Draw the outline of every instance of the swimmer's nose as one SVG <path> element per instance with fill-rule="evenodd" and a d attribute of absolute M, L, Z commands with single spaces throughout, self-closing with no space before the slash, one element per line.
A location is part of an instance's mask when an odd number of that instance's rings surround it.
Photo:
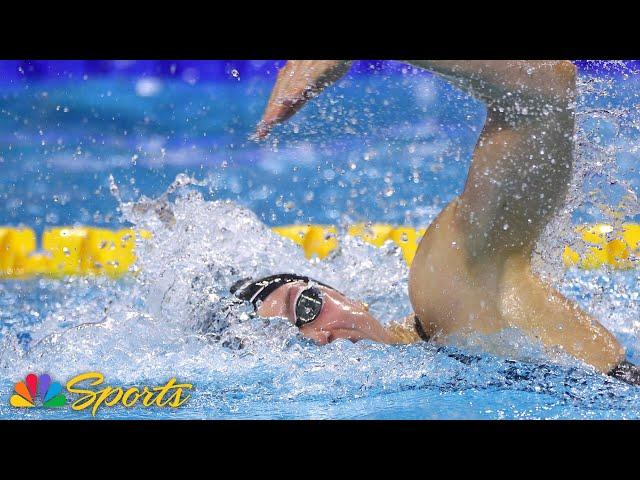
<path fill-rule="evenodd" d="M 301 329 L 302 334 L 306 337 L 312 339 L 317 345 L 323 346 L 328 344 L 335 340 L 334 335 L 330 331 L 322 330 L 309 330 Z"/>

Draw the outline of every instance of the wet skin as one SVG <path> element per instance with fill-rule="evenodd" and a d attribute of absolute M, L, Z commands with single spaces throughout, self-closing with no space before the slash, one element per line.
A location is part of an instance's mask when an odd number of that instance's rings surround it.
<path fill-rule="evenodd" d="M 413 60 L 407 62 L 430 71 L 483 102 L 487 108 L 487 119 L 473 154 L 472 163 L 463 192 L 446 207 L 428 229 L 419 246 L 411 266 L 408 287 L 411 304 L 425 332 L 435 341 L 445 343 L 451 338 L 496 333 L 508 328 L 518 329 L 547 348 L 563 350 L 606 374 L 624 359 L 624 351 L 617 339 L 598 321 L 537 276 L 531 269 L 531 253 L 542 232 L 565 198 L 572 170 L 576 74 L 575 66 L 569 61 Z M 289 118 L 309 100 L 346 73 L 351 62 L 339 60 L 293 60 L 281 70 L 256 134 L 257 139 L 265 137 L 273 126 Z M 344 307 L 335 311 L 349 319 L 353 340 L 376 330 L 368 317 Z M 385 328 L 393 343 L 417 341 L 412 314 L 406 321 Z M 372 340 L 385 341 L 383 335 L 376 333 Z M 324 335 L 324 339 L 344 338 Z"/>
<path fill-rule="evenodd" d="M 369 339 L 383 343 L 393 343 L 393 337 L 372 315 L 368 313 L 366 305 L 348 298 L 336 291 L 322 286 L 316 286 L 322 292 L 323 304 L 321 310 L 316 319 L 300 328 L 301 333 L 319 344 L 324 345 L 339 339 L 346 339 L 354 342 L 365 339 Z M 284 317 L 294 324 L 296 323 L 295 307 L 299 294 L 310 285 L 302 280 L 283 285 L 274 291 L 259 306 L 256 313 L 263 317 Z"/>

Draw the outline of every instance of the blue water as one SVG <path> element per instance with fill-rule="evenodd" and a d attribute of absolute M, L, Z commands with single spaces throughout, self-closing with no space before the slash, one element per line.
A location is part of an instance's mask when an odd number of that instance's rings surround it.
<path fill-rule="evenodd" d="M 189 403 L 177 410 L 102 408 L 100 418 L 640 418 L 640 389 L 601 376 L 567 358 L 549 362 L 515 333 L 507 335 L 506 343 L 526 352 L 522 362 L 507 347 L 503 356 L 486 355 L 471 345 L 460 350 L 475 357 L 463 362 L 452 357 L 459 349 L 416 345 L 402 347 L 338 342 L 327 347 L 312 346 L 280 321 L 265 324 L 236 314 L 234 327 L 248 342 L 246 349 L 234 351 L 193 333 L 194 318 L 205 310 L 201 293 L 206 290 L 217 306 L 237 273 L 259 274 L 285 269 L 318 275 L 353 296 L 367 301 L 383 322 L 407 313 L 406 268 L 392 245 L 380 250 L 351 240 L 340 253 L 318 264 L 307 262 L 293 245 L 270 236 L 264 225 L 313 222 L 346 225 L 361 220 L 426 226 L 449 200 L 461 191 L 484 114 L 479 103 L 428 74 L 409 68 L 403 73 L 396 68 L 370 75 L 348 75 L 260 145 L 248 139 L 265 105 L 274 78 L 256 76 L 212 82 L 194 82 L 148 77 L 99 77 L 32 81 L 3 87 L 0 93 L 0 225 L 29 225 L 40 233 L 46 226 L 72 224 L 109 226 L 138 225 L 156 232 L 155 245 L 141 247 L 141 274 L 116 282 L 104 279 L 38 280 L 0 283 L 0 418 L 86 418 L 88 414 L 66 409 L 21 411 L 7 406 L 13 384 L 32 370 L 65 380 L 78 373 L 93 369 L 104 372 L 110 385 L 155 385 L 175 376 L 196 386 Z M 640 222 L 638 156 L 640 74 L 618 69 L 611 77 L 582 73 L 576 172 L 564 224 L 613 220 L 607 208 L 623 213 L 622 220 Z M 593 313 L 623 341 L 631 360 L 640 361 L 638 287 L 639 271 L 564 272 L 558 264 L 557 246 L 572 240 L 569 230 L 548 233 L 540 245 L 539 260 L 558 288 Z M 167 230 L 151 217 L 131 213 L 128 202 L 160 196 L 180 173 L 197 181 L 170 197 L 178 221 L 175 230 Z M 98 321 L 84 329 L 65 329 Z"/>

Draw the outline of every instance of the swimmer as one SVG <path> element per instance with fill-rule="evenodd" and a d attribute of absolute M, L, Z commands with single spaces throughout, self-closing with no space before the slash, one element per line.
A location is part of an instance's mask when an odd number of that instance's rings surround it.
<path fill-rule="evenodd" d="M 408 318 L 383 327 L 367 310 L 367 306 L 318 281 L 292 274 L 273 275 L 256 281 L 244 280 L 233 286 L 236 297 L 253 303 L 258 315 L 266 317 L 284 317 L 298 326 L 303 335 L 322 345 L 341 338 L 356 341 L 366 339 L 389 344 L 427 341 L 442 345 L 454 338 L 494 334 L 509 328 L 517 329 L 550 350 L 559 348 L 601 372 L 631 383 L 640 384 L 640 370 L 625 360 L 625 352 L 615 337 L 604 326 L 533 273 L 531 266 L 531 256 L 535 243 L 558 207 L 564 202 L 572 171 L 576 86 L 576 68 L 570 61 L 461 61 L 418 60 L 407 62 L 432 72 L 483 102 L 487 108 L 486 121 L 473 153 L 472 162 L 462 194 L 446 206 L 430 226 L 420 243 L 410 269 L 408 290 L 413 312 Z M 266 137 L 273 126 L 289 118 L 313 97 L 347 73 L 350 61 L 324 60 L 291 60 L 281 69 L 256 135 L 258 139 Z"/>

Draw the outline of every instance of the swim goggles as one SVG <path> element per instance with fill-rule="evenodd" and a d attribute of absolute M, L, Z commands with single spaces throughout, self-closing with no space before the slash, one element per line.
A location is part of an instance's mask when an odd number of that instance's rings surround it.
<path fill-rule="evenodd" d="M 250 278 L 246 278 L 234 283 L 230 289 L 231 293 L 242 300 L 251 302 L 257 311 L 258 302 L 262 302 L 274 291 L 281 286 L 292 282 L 301 281 L 312 284 L 303 290 L 298 296 L 295 306 L 295 325 L 299 328 L 316 320 L 320 313 L 324 302 L 322 291 L 315 285 L 320 285 L 335 290 L 331 287 L 321 282 L 314 280 L 309 277 L 292 274 L 276 274 L 254 281 Z"/>

